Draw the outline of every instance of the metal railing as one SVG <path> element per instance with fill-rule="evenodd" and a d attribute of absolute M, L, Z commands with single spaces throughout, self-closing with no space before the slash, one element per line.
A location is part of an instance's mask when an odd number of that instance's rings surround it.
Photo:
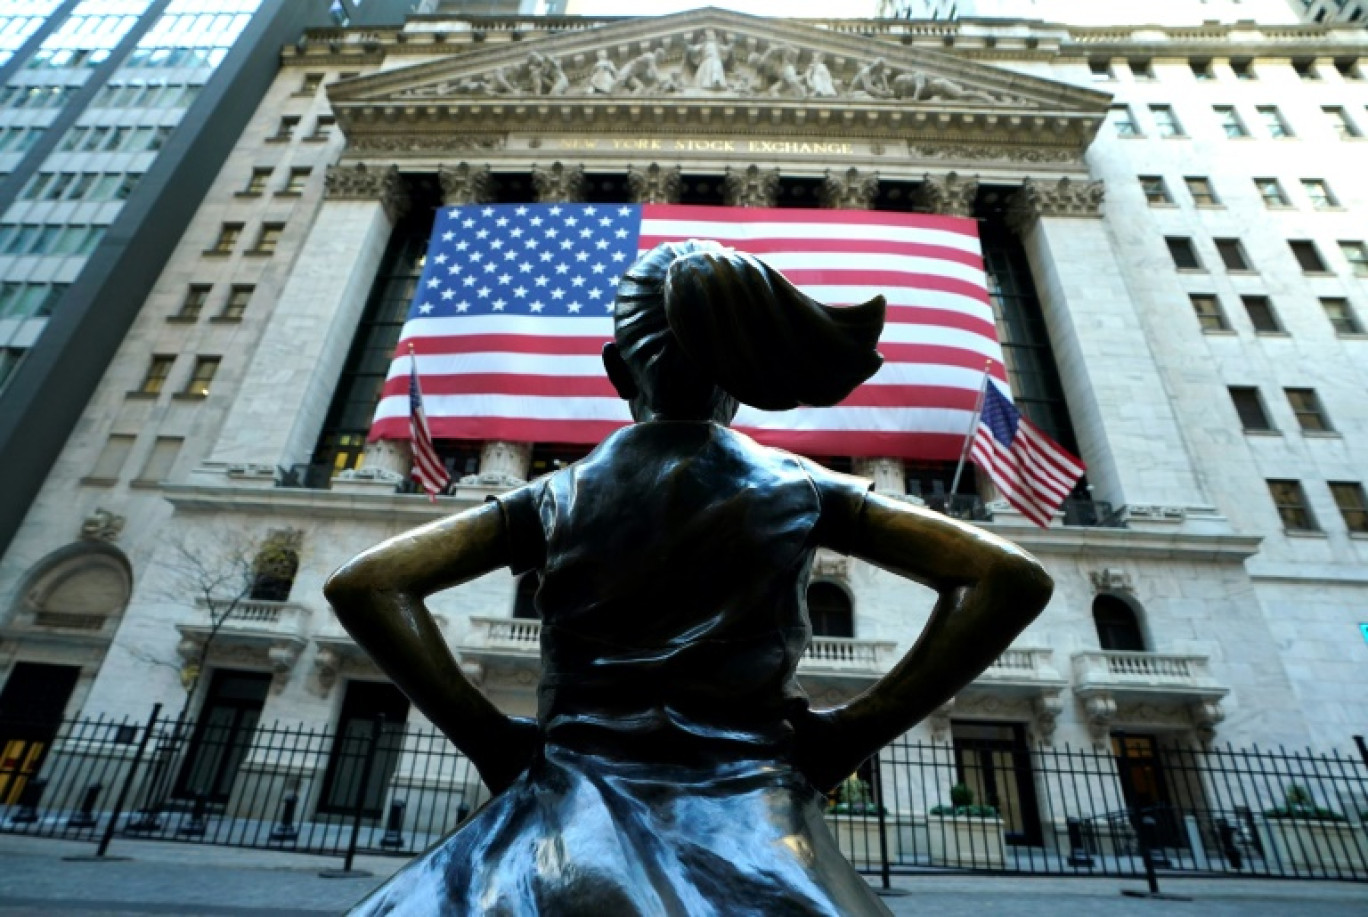
<path fill-rule="evenodd" d="M 1162 745 L 1149 736 L 1140 743 L 1117 734 L 1110 748 L 1028 747 L 1020 742 L 957 737 L 950 743 L 893 742 L 831 794 L 827 820 L 843 853 L 862 870 L 887 874 L 946 869 L 1045 875 L 1143 876 L 1147 858 L 1161 873 L 1368 880 L 1368 747 L 1355 755 Z M 439 732 L 376 720 L 352 720 L 342 729 L 161 720 L 157 709 L 147 723 L 101 718 L 70 720 L 54 725 L 0 722 L 5 757 L 0 762 L 0 832 L 87 840 L 103 851 L 113 842 L 153 839 L 353 857 L 357 853 L 413 855 L 453 830 L 489 796 L 473 767 Z"/>

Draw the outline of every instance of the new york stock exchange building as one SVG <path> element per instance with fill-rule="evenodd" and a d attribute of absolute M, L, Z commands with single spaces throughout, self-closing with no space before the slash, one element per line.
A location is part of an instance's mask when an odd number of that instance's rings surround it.
<path fill-rule="evenodd" d="M 641 19 L 505 18 L 428 13 L 392 30 L 315 30 L 282 51 L 280 69 L 134 324 L 0 566 L 0 679 L 11 701 L 47 711 L 49 729 L 9 740 L 42 744 L 28 764 L 61 759 L 63 717 L 186 717 L 189 732 L 136 799 L 206 798 L 214 813 L 250 805 L 268 823 L 292 794 L 301 820 L 350 810 L 360 795 L 374 818 L 396 800 L 474 801 L 476 781 L 342 630 L 320 594 L 325 576 L 363 548 L 577 460 L 591 446 L 481 435 L 435 442 L 453 482 L 433 503 L 411 483 L 408 437 L 368 439 L 374 415 L 393 362 L 441 208 L 542 203 L 891 211 L 973 219 L 1008 380 L 1021 412 L 1086 463 L 1087 474 L 1045 529 L 1016 512 L 971 465 L 954 485 L 954 460 L 822 453 L 812 459 L 1015 540 L 1042 559 L 1058 584 L 1048 609 L 1005 655 L 906 738 L 935 764 L 894 778 L 883 760 L 883 806 L 912 825 L 961 781 L 1003 811 L 1009 843 L 1040 848 L 1062 843 L 1067 779 L 1043 762 L 1064 747 L 1088 752 L 1093 812 L 1186 802 L 1205 791 L 1179 761 L 1253 745 L 1354 753 L 1368 678 L 1368 405 L 1368 258 L 1365 248 L 1368 35 L 1345 26 L 1080 28 L 1034 22 L 794 21 L 711 9 Z M 820 552 L 807 596 L 815 635 L 798 672 L 815 705 L 837 703 L 862 691 L 913 645 L 934 595 L 853 558 Z M 504 710 L 532 714 L 540 664 L 534 578 L 500 572 L 435 597 L 429 604 L 467 675 Z M 300 722 L 330 737 L 283 761 L 253 737 Z M 1254 812 L 1278 802 L 1292 775 L 1265 779 L 1271 797 L 1233 801 Z M 214 577 L 247 546 L 248 581 Z M 379 716 L 391 744 L 357 757 Z M 1349 796 L 1315 788 L 1316 803 L 1350 811 Z M 92 740 L 65 753 L 117 763 Z"/>

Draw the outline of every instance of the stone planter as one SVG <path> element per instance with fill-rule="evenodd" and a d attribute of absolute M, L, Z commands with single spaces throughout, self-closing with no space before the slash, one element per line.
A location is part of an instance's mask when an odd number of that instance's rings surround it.
<path fill-rule="evenodd" d="M 962 816 L 927 815 L 927 827 L 931 859 L 934 865 L 983 868 L 1002 868 L 1005 861 L 1003 819 Z"/>
<path fill-rule="evenodd" d="M 1308 870 L 1347 870 L 1360 871 L 1368 867 L 1368 843 L 1356 826 L 1346 822 L 1316 819 L 1276 818 L 1265 818 L 1257 824 L 1261 842 L 1268 858 L 1284 867 Z"/>
<path fill-rule="evenodd" d="M 855 866 L 876 866 L 881 864 L 881 854 L 878 816 L 835 814 L 827 813 L 824 819 L 843 855 Z M 896 831 L 890 830 L 887 834 L 887 854 L 890 861 L 894 861 L 898 858 Z"/>

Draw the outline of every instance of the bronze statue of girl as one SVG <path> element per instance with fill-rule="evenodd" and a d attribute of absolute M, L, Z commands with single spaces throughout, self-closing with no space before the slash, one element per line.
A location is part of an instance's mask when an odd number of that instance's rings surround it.
<path fill-rule="evenodd" d="M 973 680 L 1041 612 L 1053 585 L 1037 561 L 1008 542 L 954 520 L 869 491 L 868 484 L 758 443 L 726 427 L 741 402 L 766 411 L 835 404 L 878 369 L 884 301 L 833 309 L 809 299 L 760 260 L 707 242 L 663 244 L 641 258 L 620 280 L 615 307 L 615 341 L 604 347 L 604 367 L 637 422 L 611 435 L 585 459 L 477 507 L 396 537 L 360 555 L 334 574 L 324 589 L 343 625 L 414 702 L 473 762 L 495 796 L 482 810 L 361 904 L 359 913 L 832 914 L 887 913 L 863 880 L 841 856 L 822 819 L 822 793 Z M 817 548 L 845 553 L 931 587 L 940 595 L 923 633 L 905 658 L 864 693 L 839 708 L 812 710 L 794 674 L 811 634 L 803 595 Z M 543 667 L 536 722 L 505 716 L 466 680 L 424 604 L 424 597 L 503 567 L 537 576 Z"/>

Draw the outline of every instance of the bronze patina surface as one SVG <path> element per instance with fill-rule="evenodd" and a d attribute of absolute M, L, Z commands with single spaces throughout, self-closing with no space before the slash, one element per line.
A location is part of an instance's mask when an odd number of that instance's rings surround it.
<path fill-rule="evenodd" d="M 754 441 L 726 427 L 739 401 L 769 410 L 837 402 L 877 369 L 883 301 L 834 310 L 806 298 L 760 261 L 703 242 L 663 245 L 640 260 L 618 286 L 615 342 L 604 349 L 607 372 L 639 422 L 613 434 L 583 460 L 479 507 L 414 530 L 363 553 L 334 574 L 324 589 L 344 626 L 423 712 L 473 761 L 495 796 L 482 810 L 361 905 L 359 913 L 874 914 L 887 911 L 839 852 L 822 819 L 822 793 L 955 694 L 995 659 L 1046 605 L 1053 585 L 1037 561 L 1014 545 L 964 523 L 869 491 L 867 484 Z M 912 651 L 866 692 L 839 708 L 812 710 L 794 675 L 811 633 L 803 595 L 818 547 L 851 555 L 934 589 L 940 598 Z M 424 604 L 425 597 L 503 567 L 538 576 L 543 668 L 536 721 L 505 716 L 466 680 Z"/>

